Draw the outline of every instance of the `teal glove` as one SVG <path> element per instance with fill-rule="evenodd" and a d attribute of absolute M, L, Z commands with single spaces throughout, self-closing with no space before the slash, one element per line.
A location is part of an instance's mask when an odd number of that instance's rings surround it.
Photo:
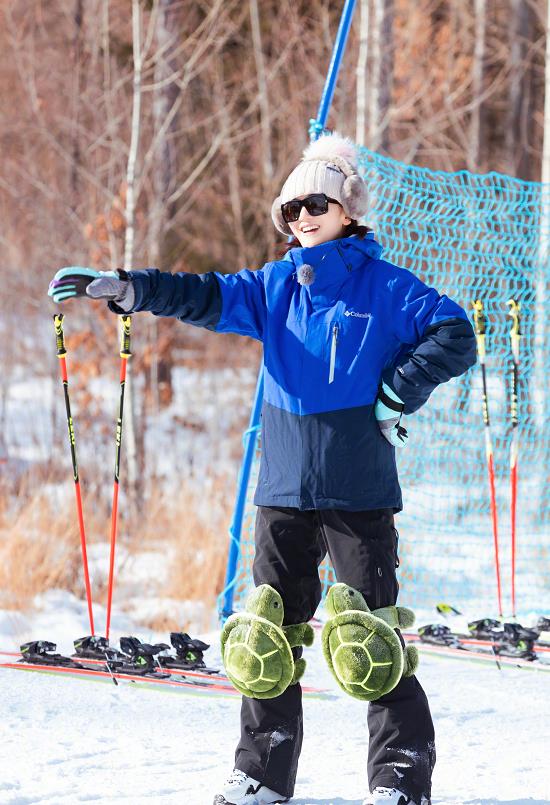
<path fill-rule="evenodd" d="M 387 384 L 383 382 L 376 401 L 374 412 L 382 435 L 395 447 L 400 448 L 404 446 L 408 438 L 407 430 L 400 423 L 404 407 L 404 403 L 400 399 Z"/>
<path fill-rule="evenodd" d="M 135 297 L 133 285 L 127 272 L 122 270 L 101 272 L 90 268 L 72 266 L 60 269 L 55 275 L 49 286 L 48 293 L 55 303 L 60 303 L 70 298 L 77 297 L 87 297 L 97 299 L 103 299 L 114 302 L 125 311 L 130 311 L 133 305 Z"/>

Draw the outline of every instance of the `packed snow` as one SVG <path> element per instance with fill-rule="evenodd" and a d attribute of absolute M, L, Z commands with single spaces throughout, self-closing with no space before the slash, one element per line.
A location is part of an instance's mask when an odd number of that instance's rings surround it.
<path fill-rule="evenodd" d="M 1 805 L 57 805 L 80 802 L 185 805 L 211 805 L 215 791 L 232 768 L 233 755 L 239 732 L 239 699 L 140 689 L 0 669 L 0 744 L 3 749 L 0 795 Z M 550 802 L 548 751 L 550 744 L 550 674 L 507 668 L 499 672 L 496 665 L 480 666 L 468 662 L 422 656 L 419 677 L 430 698 L 436 728 L 438 759 L 434 775 L 433 805 L 544 805 Z M 324 666 L 318 635 L 313 649 L 307 649 L 306 683 L 329 689 L 335 698 L 328 700 L 304 699 L 305 738 L 293 805 L 360 805 L 367 792 L 366 767 L 367 744 L 366 706 L 339 691 Z M 38 599 L 35 613 L 0 612 L 0 649 L 15 650 L 25 639 L 52 639 L 65 654 L 71 651 L 73 639 L 88 633 L 86 604 L 60 591 Z M 133 633 L 148 641 L 168 638 L 135 629 L 127 616 L 115 616 L 112 625 L 112 644 L 122 634 Z M 216 631 L 198 636 L 213 645 L 206 655 L 209 664 L 219 666 L 218 637 Z M 96 619 L 101 624 L 105 612 L 96 607 Z"/>

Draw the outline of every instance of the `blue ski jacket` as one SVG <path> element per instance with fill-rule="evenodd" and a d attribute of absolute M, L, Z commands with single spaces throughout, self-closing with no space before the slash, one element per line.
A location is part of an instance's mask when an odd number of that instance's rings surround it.
<path fill-rule="evenodd" d="M 381 259 L 381 246 L 369 234 L 364 240 L 355 235 L 308 248 L 294 247 L 280 260 L 267 263 L 258 271 L 243 270 L 235 274 L 212 272 L 201 275 L 183 273 L 171 274 L 153 269 L 129 272 L 136 293 L 133 311 L 147 311 L 218 331 L 247 335 L 264 342 L 264 399 L 262 411 L 262 451 L 258 484 L 254 501 L 256 505 L 313 509 L 364 510 L 391 507 L 397 512 L 403 507 L 393 447 L 381 434 L 373 412 L 381 380 L 385 381 L 405 404 L 404 413 L 413 414 L 427 399 L 436 386 L 466 371 L 476 361 L 476 345 L 472 327 L 462 307 L 423 283 L 410 272 Z M 298 283 L 299 271 L 304 264 L 313 268 L 314 280 L 309 286 Z"/>

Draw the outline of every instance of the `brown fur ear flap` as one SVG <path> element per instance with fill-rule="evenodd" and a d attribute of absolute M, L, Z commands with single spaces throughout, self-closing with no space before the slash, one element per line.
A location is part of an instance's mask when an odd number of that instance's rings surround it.
<path fill-rule="evenodd" d="M 271 210 L 271 214 L 272 220 L 276 228 L 282 233 L 286 235 L 292 235 L 292 231 L 288 225 L 284 220 L 282 215 L 280 197 L 277 197 L 273 203 Z"/>
<path fill-rule="evenodd" d="M 345 179 L 342 190 L 342 205 L 345 211 L 349 214 L 351 218 L 357 220 L 363 217 L 368 212 L 368 192 L 367 185 L 360 176 L 356 174 L 352 174 Z"/>

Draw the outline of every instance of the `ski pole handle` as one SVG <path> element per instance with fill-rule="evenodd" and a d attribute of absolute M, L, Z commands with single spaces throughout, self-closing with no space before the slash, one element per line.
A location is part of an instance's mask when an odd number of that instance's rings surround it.
<path fill-rule="evenodd" d="M 482 380 L 482 406 L 483 418 L 486 429 L 485 433 L 486 441 L 486 451 L 488 455 L 492 452 L 491 437 L 489 429 L 490 425 L 486 371 L 485 361 L 486 355 L 486 350 L 485 341 L 487 329 L 487 319 L 485 315 L 483 303 L 480 299 L 476 299 L 472 304 L 474 311 L 474 327 L 479 358 Z"/>
<path fill-rule="evenodd" d="M 120 357 L 127 360 L 131 357 L 130 343 L 131 343 L 131 315 L 123 315 L 121 318 L 121 336 Z"/>
<path fill-rule="evenodd" d="M 474 327 L 480 363 L 484 364 L 486 352 L 485 345 L 485 341 L 487 325 L 487 319 L 485 315 L 484 308 L 482 300 L 478 298 L 472 304 L 474 312 Z"/>
<path fill-rule="evenodd" d="M 520 306 L 514 298 L 508 300 L 507 304 L 510 308 L 508 315 L 512 318 L 512 324 L 510 332 L 511 347 L 515 363 L 519 363 L 519 345 L 521 334 L 522 336 L 520 325 Z"/>
<path fill-rule="evenodd" d="M 57 357 L 61 358 L 66 355 L 66 350 L 64 342 L 63 321 L 64 317 L 65 316 L 61 313 L 53 315 L 56 340 Z"/>

